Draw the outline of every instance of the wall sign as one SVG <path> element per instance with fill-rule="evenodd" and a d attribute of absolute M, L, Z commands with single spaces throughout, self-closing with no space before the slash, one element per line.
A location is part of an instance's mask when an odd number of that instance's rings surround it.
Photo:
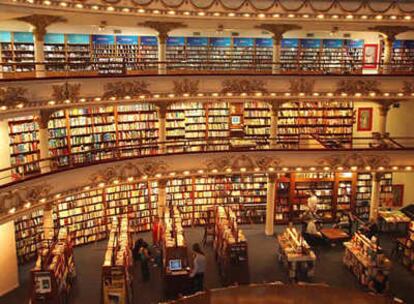
<path fill-rule="evenodd" d="M 67 36 L 67 40 L 68 44 L 85 44 L 85 45 L 90 43 L 90 36 L 85 34 L 68 34 Z"/>
<path fill-rule="evenodd" d="M 229 37 L 214 37 L 210 38 L 210 45 L 214 47 L 230 47 L 231 45 L 231 38 Z"/>
<path fill-rule="evenodd" d="M 345 40 L 347 43 L 349 48 L 363 48 L 364 46 L 364 40 Z"/>
<path fill-rule="evenodd" d="M 187 45 L 190 46 L 195 46 L 193 47 L 200 46 L 208 46 L 208 38 L 206 37 L 188 37 L 187 40 Z"/>
<path fill-rule="evenodd" d="M 14 35 L 14 42 L 17 43 L 34 43 L 34 41 L 33 34 L 29 32 L 15 32 Z"/>
<path fill-rule="evenodd" d="M 167 45 L 172 46 L 184 46 L 185 44 L 185 37 L 168 37 L 167 40 Z"/>
<path fill-rule="evenodd" d="M 302 39 L 301 42 L 301 46 L 304 48 L 320 48 L 321 44 L 321 40 L 319 39 Z"/>
<path fill-rule="evenodd" d="M 45 44 L 63 44 L 65 43 L 64 34 L 51 33 L 47 33 L 45 36 Z"/>
<path fill-rule="evenodd" d="M 152 46 L 156 46 L 158 43 L 157 37 L 153 36 L 141 36 L 140 39 L 140 43 L 141 45 Z"/>
<path fill-rule="evenodd" d="M 256 38 L 255 41 L 257 47 L 269 48 L 273 47 L 273 42 L 272 38 Z"/>
<path fill-rule="evenodd" d="M 115 37 L 112 35 L 93 35 L 92 38 L 92 42 L 95 44 L 114 44 L 115 42 Z"/>
<path fill-rule="evenodd" d="M 287 38 L 289 39 L 282 39 L 281 46 L 283 48 L 298 48 L 299 46 L 299 39 L 293 39 Z"/>
<path fill-rule="evenodd" d="M 364 45 L 363 52 L 363 68 L 366 69 L 376 69 L 378 66 L 378 45 L 376 44 L 366 44 L 368 45 Z"/>
<path fill-rule="evenodd" d="M 372 131 L 373 115 L 373 108 L 369 107 L 371 108 L 358 108 L 357 125 L 357 131 Z"/>
<path fill-rule="evenodd" d="M 116 42 L 117 44 L 132 45 L 138 45 L 138 36 L 116 36 Z"/>
<path fill-rule="evenodd" d="M 6 43 L 11 42 L 11 32 L 0 31 L 0 42 L 4 42 Z"/>
<path fill-rule="evenodd" d="M 253 47 L 254 45 L 254 39 L 252 38 L 234 38 L 233 41 L 233 45 L 236 47 Z"/>
<path fill-rule="evenodd" d="M 342 48 L 343 44 L 343 40 L 339 39 L 325 39 L 324 38 L 323 43 L 324 48 Z"/>

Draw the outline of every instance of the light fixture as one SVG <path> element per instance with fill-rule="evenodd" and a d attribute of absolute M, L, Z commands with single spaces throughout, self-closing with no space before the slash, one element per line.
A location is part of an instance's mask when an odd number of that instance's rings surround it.
<path fill-rule="evenodd" d="M 39 200 L 40 203 L 44 203 L 47 201 L 45 200 L 47 199 L 43 198 Z"/>
<path fill-rule="evenodd" d="M 273 14 L 272 16 L 275 18 L 279 18 L 280 16 L 280 14 Z"/>
<path fill-rule="evenodd" d="M 246 168 L 243 167 L 241 168 L 240 169 L 241 172 L 246 172 Z"/>
<path fill-rule="evenodd" d="M 361 19 L 365 19 L 364 20 L 368 18 L 368 16 L 364 15 L 363 16 L 362 14 Z"/>
<path fill-rule="evenodd" d="M 66 99 L 65 101 L 64 99 L 64 103 L 69 104 L 71 103 L 70 99 Z"/>
<path fill-rule="evenodd" d="M 343 171 L 344 168 L 342 166 L 338 166 L 340 167 L 337 167 L 338 172 L 339 171 Z"/>
<path fill-rule="evenodd" d="M 308 14 L 304 14 L 303 17 L 304 18 L 309 18 L 309 15 Z"/>
<path fill-rule="evenodd" d="M 411 171 L 412 169 L 412 167 L 410 166 L 406 166 L 405 169 L 407 171 Z"/>
<path fill-rule="evenodd" d="M 221 15 L 219 12 L 215 12 L 214 14 L 213 12 L 213 16 L 217 17 Z"/>
<path fill-rule="evenodd" d="M 65 2 L 60 2 L 60 6 L 65 7 L 67 7 L 69 5 Z"/>
<path fill-rule="evenodd" d="M 260 168 L 259 167 L 255 167 L 254 170 L 256 172 L 260 171 Z"/>
<path fill-rule="evenodd" d="M 339 16 L 337 15 L 332 15 L 333 20 L 334 19 L 338 19 Z"/>
<path fill-rule="evenodd" d="M 167 14 L 171 15 L 175 15 L 177 13 L 175 11 L 171 10 L 167 12 L 169 13 Z"/>
<path fill-rule="evenodd" d="M 115 101 L 117 99 L 115 98 L 117 97 L 114 96 L 110 97 L 111 102 L 112 101 Z"/>
<path fill-rule="evenodd" d="M 205 12 L 198 12 L 197 14 L 200 16 L 205 16 Z"/>
<path fill-rule="evenodd" d="M 292 95 L 288 92 L 284 93 L 285 96 L 289 96 Z"/>
<path fill-rule="evenodd" d="M 232 96 L 234 95 L 230 92 L 226 93 L 227 96 Z"/>
<path fill-rule="evenodd" d="M 325 171 L 329 171 L 330 169 L 330 168 L 326 166 L 322 169 Z"/>
<path fill-rule="evenodd" d="M 389 95 L 390 97 L 390 93 L 386 92 L 384 93 L 383 94 L 383 95 L 388 97 Z"/>
<path fill-rule="evenodd" d="M 232 169 L 231 168 L 227 168 L 226 171 L 226 172 L 231 173 L 232 171 Z"/>
<path fill-rule="evenodd" d="M 381 165 L 379 168 L 378 166 L 378 171 L 383 171 L 384 169 L 383 165 L 382 167 Z"/>
<path fill-rule="evenodd" d="M 363 95 L 360 93 L 355 93 L 355 97 L 361 97 Z"/>
<path fill-rule="evenodd" d="M 220 94 L 217 93 L 212 93 L 212 96 L 216 97 Z"/>
<path fill-rule="evenodd" d="M 163 175 L 161 173 L 157 173 L 155 176 L 157 178 L 159 178 Z"/>
<path fill-rule="evenodd" d="M 310 167 L 310 171 L 315 171 L 317 169 L 314 167 Z"/>
<path fill-rule="evenodd" d="M 197 171 L 199 174 L 203 174 L 204 172 L 205 171 L 201 169 Z"/>
<path fill-rule="evenodd" d="M 131 96 L 128 95 L 124 97 L 124 99 L 129 100 L 131 99 Z"/>
<path fill-rule="evenodd" d="M 7 106 L 3 105 L 3 107 L 2 105 L 0 109 L 4 111 L 5 110 L 7 110 Z"/>
<path fill-rule="evenodd" d="M 183 14 L 187 16 L 190 15 L 190 12 L 186 11 L 183 13 Z"/>
<path fill-rule="evenodd" d="M 191 173 L 188 171 L 189 170 L 183 172 L 184 175 L 189 175 Z"/>
<path fill-rule="evenodd" d="M 365 169 L 366 171 L 370 171 L 371 169 L 371 167 L 370 166 L 366 166 Z"/>
<path fill-rule="evenodd" d="M 158 14 L 161 12 L 158 10 L 153 10 L 152 14 L 153 13 L 154 14 Z"/>
<path fill-rule="evenodd" d="M 143 8 L 139 9 L 138 8 L 138 13 L 145 13 L 145 9 L 141 9 Z"/>
<path fill-rule="evenodd" d="M 370 92 L 369 95 L 373 97 L 374 96 L 377 94 L 374 92 Z"/>
<path fill-rule="evenodd" d="M 90 186 L 86 186 L 82 189 L 85 190 L 87 190 L 85 191 L 90 190 Z"/>
<path fill-rule="evenodd" d="M 213 173 L 217 173 L 219 171 L 217 169 L 213 169 L 212 172 Z"/>
<path fill-rule="evenodd" d="M 55 198 L 60 198 L 61 196 L 61 194 L 59 193 L 55 195 Z"/>
<path fill-rule="evenodd" d="M 319 96 L 319 93 L 317 92 L 315 92 L 311 95 L 315 96 Z"/>
<path fill-rule="evenodd" d="M 293 14 L 288 14 L 288 18 L 294 18 L 296 16 Z"/>
<path fill-rule="evenodd" d="M 51 1 L 47 0 L 42 2 L 44 3 L 42 4 L 46 5 L 50 5 L 51 3 Z"/>
<path fill-rule="evenodd" d="M 10 211 L 7 211 L 11 214 L 14 214 L 16 212 L 16 208 L 14 207 L 8 210 Z"/>
<path fill-rule="evenodd" d="M 132 177 L 128 177 L 127 180 L 128 182 L 132 182 L 134 179 L 134 177 L 130 176 Z"/>
<path fill-rule="evenodd" d="M 101 98 L 100 97 L 96 97 L 95 96 L 94 101 L 101 101 Z"/>
<path fill-rule="evenodd" d="M 57 103 L 53 100 L 49 101 L 48 100 L 48 105 L 54 105 Z"/>
<path fill-rule="evenodd" d="M 257 92 L 256 91 L 255 96 L 261 96 L 264 94 L 261 92 Z"/>
<path fill-rule="evenodd" d="M 172 98 L 176 96 L 175 95 L 171 93 L 172 94 L 168 94 L 168 97 Z"/>
<path fill-rule="evenodd" d="M 375 19 L 380 20 L 384 19 L 383 18 L 383 16 L 381 15 L 377 15 L 375 18 Z"/>
<path fill-rule="evenodd" d="M 145 99 L 145 95 L 140 95 L 139 98 L 141 99 Z"/>
<path fill-rule="evenodd" d="M 144 180 L 148 179 L 148 177 L 149 176 L 145 175 L 143 176 L 142 177 L 143 181 Z"/>
<path fill-rule="evenodd" d="M 302 170 L 302 168 L 301 167 L 297 167 L 296 170 L 296 171 L 301 172 Z"/>
<path fill-rule="evenodd" d="M 299 95 L 301 97 L 305 96 L 305 93 L 301 92 L 297 95 Z"/>
<path fill-rule="evenodd" d="M 130 12 L 130 9 L 126 7 L 122 9 L 122 12 L 126 12 L 126 13 Z"/>
<path fill-rule="evenodd" d="M 189 97 L 191 95 L 189 93 L 185 93 L 184 92 L 183 97 Z"/>
<path fill-rule="evenodd" d="M 261 13 L 259 14 L 258 15 L 259 18 L 264 18 L 266 15 L 262 13 Z"/>
<path fill-rule="evenodd" d="M 95 5 L 94 4 L 91 8 L 94 10 L 99 10 L 99 6 Z"/>
<path fill-rule="evenodd" d="M 245 96 L 247 96 L 247 93 L 243 92 L 244 93 L 239 94 L 244 97 Z"/>
<path fill-rule="evenodd" d="M 400 97 L 404 96 L 404 94 L 400 92 L 401 93 L 399 93 L 396 95 Z"/>
<path fill-rule="evenodd" d="M 107 11 L 113 11 L 116 9 L 114 7 L 110 6 L 108 6 L 107 9 Z"/>
<path fill-rule="evenodd" d="M 16 106 L 16 107 L 20 109 L 24 107 L 23 103 L 21 103 Z"/>
<path fill-rule="evenodd" d="M 283 170 L 281 171 L 287 172 L 289 169 L 287 167 L 285 167 L 281 169 Z"/>
<path fill-rule="evenodd" d="M 204 94 L 202 93 L 198 93 L 197 96 L 200 97 L 204 96 Z"/>
<path fill-rule="evenodd" d="M 399 169 L 398 166 L 394 166 L 393 165 L 392 170 L 398 170 Z"/>
<path fill-rule="evenodd" d="M 347 18 L 349 20 L 354 18 L 354 16 L 350 14 L 346 16 L 346 20 Z"/>
<path fill-rule="evenodd" d="M 234 17 L 235 15 L 235 13 L 231 12 L 229 13 L 228 14 L 229 17 Z"/>
<path fill-rule="evenodd" d="M 83 103 L 84 102 L 87 100 L 85 98 L 82 98 L 78 100 Z"/>
<path fill-rule="evenodd" d="M 102 182 L 97 185 L 102 188 L 106 185 L 104 184 L 106 183 Z"/>
<path fill-rule="evenodd" d="M 175 176 L 177 174 L 174 172 L 170 172 L 169 175 L 171 176 Z"/>
<path fill-rule="evenodd" d="M 24 204 L 24 207 L 27 209 L 31 207 L 31 203 L 29 202 L 28 202 Z"/>
<path fill-rule="evenodd" d="M 119 184 L 119 180 L 117 179 L 116 178 L 113 182 L 113 184 Z"/>
<path fill-rule="evenodd" d="M 332 97 L 334 94 L 332 92 L 330 92 L 326 94 L 328 95 L 326 96 Z"/>
<path fill-rule="evenodd" d="M 412 17 L 408 15 L 403 18 L 406 20 L 411 20 L 412 18 Z"/>
<path fill-rule="evenodd" d="M 341 95 L 342 97 L 346 97 L 348 94 L 344 92 L 342 92 Z"/>
<path fill-rule="evenodd" d="M 350 170 L 351 168 L 351 171 L 357 171 L 358 167 L 356 166 L 351 166 Z"/>
<path fill-rule="evenodd" d="M 153 97 L 155 98 L 159 98 L 161 96 L 158 94 L 154 94 Z"/>
<path fill-rule="evenodd" d="M 247 18 L 251 16 L 250 15 L 249 13 L 246 13 L 242 15 Z"/>
<path fill-rule="evenodd" d="M 389 19 L 396 20 L 397 18 L 397 16 L 393 15 L 389 17 L 391 18 Z"/>
<path fill-rule="evenodd" d="M 269 167 L 268 170 L 270 172 L 274 172 L 275 169 L 273 167 Z"/>

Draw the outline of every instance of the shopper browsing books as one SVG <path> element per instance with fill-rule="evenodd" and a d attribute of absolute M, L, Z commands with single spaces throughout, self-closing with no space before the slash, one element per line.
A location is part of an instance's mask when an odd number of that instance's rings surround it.
<path fill-rule="evenodd" d="M 141 264 L 141 270 L 143 281 L 145 282 L 149 281 L 150 277 L 150 272 L 149 268 L 150 256 L 148 248 L 148 244 L 145 242 L 144 242 L 141 247 L 139 251 L 139 256 Z"/>
<path fill-rule="evenodd" d="M 203 286 L 204 276 L 206 264 L 206 259 L 204 254 L 199 244 L 195 243 L 192 248 L 193 250 L 194 257 L 193 262 L 193 268 L 190 274 L 190 277 L 193 278 L 193 289 L 194 293 L 203 290 Z"/>

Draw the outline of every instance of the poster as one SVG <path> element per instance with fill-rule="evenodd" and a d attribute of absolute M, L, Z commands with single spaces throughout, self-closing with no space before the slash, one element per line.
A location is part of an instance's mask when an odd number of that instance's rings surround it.
<path fill-rule="evenodd" d="M 357 131 L 372 131 L 372 120 L 373 108 L 358 108 L 357 128 Z"/>
<path fill-rule="evenodd" d="M 376 44 L 365 44 L 363 50 L 363 68 L 366 69 L 376 69 L 378 64 L 378 45 Z"/>
<path fill-rule="evenodd" d="M 43 273 L 41 272 L 35 274 L 35 293 L 38 294 L 44 294 L 51 293 L 52 289 L 51 278 L 49 273 L 47 272 Z"/>

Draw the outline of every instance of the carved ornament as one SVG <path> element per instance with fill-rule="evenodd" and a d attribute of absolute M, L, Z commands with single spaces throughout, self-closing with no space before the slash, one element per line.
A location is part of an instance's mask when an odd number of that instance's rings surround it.
<path fill-rule="evenodd" d="M 367 94 L 372 92 L 379 93 L 381 92 L 379 88 L 380 86 L 379 82 L 375 80 L 365 80 L 349 79 L 345 79 L 347 80 L 342 80 L 338 81 L 336 87 L 337 87 L 336 92 L 337 93 L 341 93 L 354 94 L 356 93 Z"/>
<path fill-rule="evenodd" d="M 52 92 L 52 97 L 54 100 L 59 102 L 67 100 L 76 100 L 80 95 L 80 93 L 81 83 L 74 83 L 72 84 L 67 82 L 62 85 L 54 85 L 52 86 L 53 94 Z"/>
<path fill-rule="evenodd" d="M 146 21 L 142 23 L 139 23 L 138 25 L 156 30 L 158 32 L 158 36 L 160 43 L 165 44 L 168 37 L 168 33 L 173 30 L 176 29 L 181 28 L 185 28 L 188 26 L 183 23 L 179 22 L 168 22 L 150 21 Z"/>
<path fill-rule="evenodd" d="M 300 79 L 292 79 L 288 82 L 290 82 L 290 92 L 295 93 L 312 93 L 314 89 L 315 81 L 315 80 L 306 79 L 302 78 L 298 78 Z"/>
<path fill-rule="evenodd" d="M 404 93 L 408 93 L 409 94 L 414 93 L 414 83 L 413 81 L 409 82 L 410 81 L 404 81 L 403 84 L 403 91 Z"/>
<path fill-rule="evenodd" d="M 234 93 L 238 94 L 245 93 L 253 93 L 258 92 L 267 93 L 266 84 L 264 81 L 260 80 L 255 80 L 241 79 L 243 80 L 235 79 L 230 79 L 228 80 L 224 80 L 222 83 L 222 88 L 221 92 L 224 93 Z"/>
<path fill-rule="evenodd" d="M 199 80 L 193 80 L 186 78 L 185 79 L 179 80 L 174 80 L 173 83 L 174 86 L 173 91 L 175 94 L 179 95 L 186 94 L 184 93 L 195 95 L 199 90 Z"/>
<path fill-rule="evenodd" d="M 267 31 L 273 34 L 274 42 L 274 43 L 278 45 L 280 44 L 283 37 L 283 34 L 289 31 L 295 30 L 299 30 L 303 27 L 297 25 L 291 24 L 261 24 L 255 27 L 259 29 Z"/>
<path fill-rule="evenodd" d="M 122 98 L 126 96 L 132 97 L 145 94 L 149 94 L 152 92 L 148 89 L 149 85 L 146 81 L 120 81 L 118 82 L 108 83 L 104 85 L 104 91 L 103 98 L 117 97 Z"/>
<path fill-rule="evenodd" d="M 242 154 L 236 157 L 221 157 L 209 159 L 205 162 L 205 168 L 209 170 L 217 169 L 218 170 L 223 170 L 227 169 L 240 170 L 242 167 L 249 171 L 253 171 L 256 168 L 260 168 L 260 170 L 264 171 L 271 167 L 276 167 L 281 164 L 281 160 L 277 158 L 265 157 L 254 157 L 247 155 Z"/>
<path fill-rule="evenodd" d="M 27 97 L 26 99 L 27 89 L 20 87 L 0 87 L 0 106 L 13 107 L 19 104 L 23 103 L 23 104 L 28 102 L 28 101 Z"/>
<path fill-rule="evenodd" d="M 413 28 L 406 26 L 392 26 L 380 25 L 378 26 L 377 26 L 369 28 L 369 30 L 376 31 L 382 33 L 386 37 L 388 41 L 392 41 L 391 42 L 395 40 L 397 35 L 406 32 L 411 31 Z"/>
<path fill-rule="evenodd" d="M 328 165 L 332 167 L 340 167 L 338 166 L 346 167 L 350 167 L 355 166 L 362 167 L 369 166 L 375 168 L 381 166 L 388 166 L 390 163 L 390 158 L 387 156 L 374 154 L 370 155 L 359 153 L 354 153 L 350 154 L 347 153 L 343 154 L 338 154 L 325 157 L 321 159 L 317 162 L 321 165 Z"/>
<path fill-rule="evenodd" d="M 47 31 L 47 27 L 54 23 L 62 23 L 67 21 L 67 19 L 63 17 L 59 16 L 52 15 L 32 14 L 34 15 L 25 16 L 17 18 L 16 19 L 16 20 L 28 23 L 32 25 L 34 27 L 33 32 L 37 40 L 43 41 L 45 35 L 46 35 Z"/>

